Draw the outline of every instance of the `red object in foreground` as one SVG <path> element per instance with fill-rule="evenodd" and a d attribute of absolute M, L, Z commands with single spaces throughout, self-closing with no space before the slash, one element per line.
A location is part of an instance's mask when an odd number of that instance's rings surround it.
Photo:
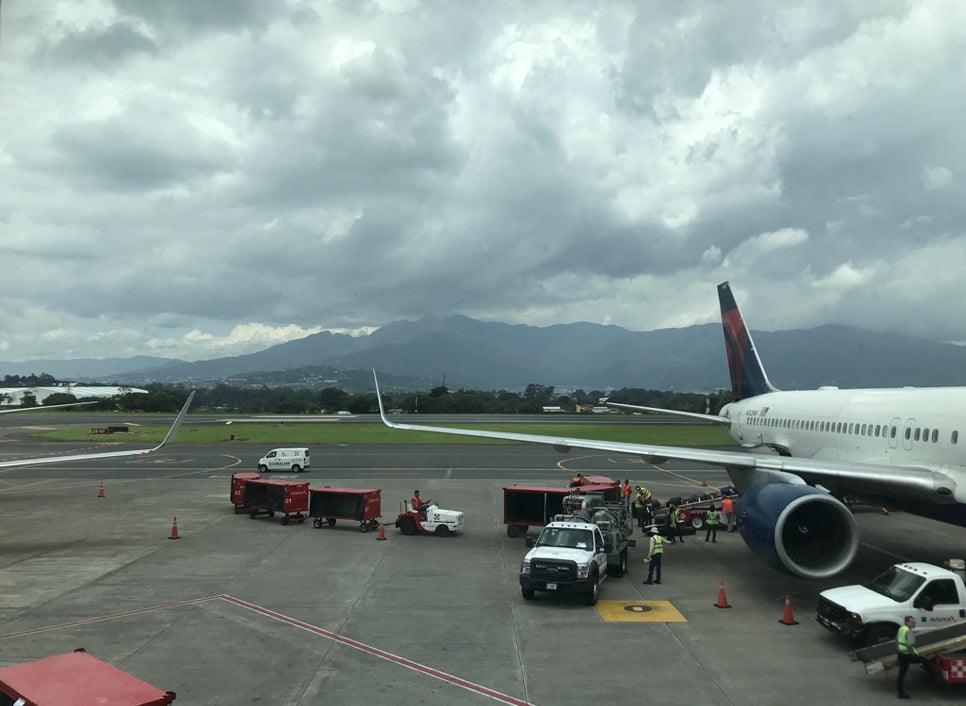
<path fill-rule="evenodd" d="M 176 697 L 175 692 L 165 692 L 81 651 L 70 653 L 0 668 L 0 693 L 11 699 L 10 703 L 22 698 L 27 706 L 90 706 L 94 704 L 109 704 L 113 706 L 164 706 L 172 703 Z"/>

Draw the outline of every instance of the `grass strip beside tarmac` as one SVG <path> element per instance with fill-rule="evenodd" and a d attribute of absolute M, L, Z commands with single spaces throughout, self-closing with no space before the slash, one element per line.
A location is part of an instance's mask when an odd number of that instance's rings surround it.
<path fill-rule="evenodd" d="M 220 444 L 252 443 L 279 446 L 406 444 L 489 444 L 504 445 L 516 442 L 392 429 L 378 422 L 345 424 L 331 423 L 250 423 L 234 425 L 183 425 L 177 438 L 177 443 Z M 622 442 L 683 446 L 727 446 L 735 443 L 722 428 L 710 426 L 642 424 L 638 425 L 589 423 L 565 424 L 502 423 L 498 424 L 438 424 L 448 427 L 535 434 L 571 438 L 583 438 Z M 168 431 L 166 426 L 130 426 L 130 431 L 110 434 L 92 434 L 89 428 L 74 427 L 34 432 L 33 437 L 47 440 L 158 443 Z"/>

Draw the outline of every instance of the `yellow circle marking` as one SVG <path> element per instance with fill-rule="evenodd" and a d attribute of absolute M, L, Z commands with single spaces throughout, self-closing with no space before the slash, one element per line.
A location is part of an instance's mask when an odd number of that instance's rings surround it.
<path fill-rule="evenodd" d="M 661 623 L 674 622 L 687 622 L 683 615 L 668 601 L 638 601 L 616 600 L 599 600 L 596 607 L 602 619 L 608 622 L 657 622 Z"/>

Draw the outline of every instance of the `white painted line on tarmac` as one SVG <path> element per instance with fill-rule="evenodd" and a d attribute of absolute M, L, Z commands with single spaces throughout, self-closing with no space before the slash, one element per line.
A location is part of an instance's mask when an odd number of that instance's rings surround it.
<path fill-rule="evenodd" d="M 535 706 L 531 703 L 517 698 L 380 649 L 254 604 L 225 594 L 211 596 L 128 611 L 10 633 L 0 635 L 0 640 L 30 635 L 136 615 L 156 610 L 181 607 L 216 600 L 220 600 L 301 629 L 364 652 L 478 694 L 488 697 L 497 702 L 514 706 Z"/>

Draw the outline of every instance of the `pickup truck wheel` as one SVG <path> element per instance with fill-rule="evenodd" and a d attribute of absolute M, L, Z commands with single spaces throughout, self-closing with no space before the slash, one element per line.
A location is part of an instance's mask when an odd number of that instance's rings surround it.
<path fill-rule="evenodd" d="M 594 606 L 598 603 L 599 587 L 598 575 L 594 574 L 592 578 L 592 588 L 588 591 L 586 599 L 589 606 Z"/>
<path fill-rule="evenodd" d="M 398 521 L 397 525 L 403 535 L 415 535 L 417 531 L 415 521 L 409 517 L 403 517 Z"/>
<path fill-rule="evenodd" d="M 898 627 L 890 624 L 877 624 L 870 627 L 866 633 L 864 640 L 866 646 L 870 646 L 880 644 L 891 641 L 895 639 L 898 631 Z"/>
<path fill-rule="evenodd" d="M 691 518 L 690 523 L 695 530 L 699 530 L 703 527 L 705 523 L 703 518 L 699 516 L 695 516 Z"/>
<path fill-rule="evenodd" d="M 526 600 L 532 600 L 535 594 L 535 590 L 531 588 L 525 588 L 521 587 L 522 596 Z"/>

